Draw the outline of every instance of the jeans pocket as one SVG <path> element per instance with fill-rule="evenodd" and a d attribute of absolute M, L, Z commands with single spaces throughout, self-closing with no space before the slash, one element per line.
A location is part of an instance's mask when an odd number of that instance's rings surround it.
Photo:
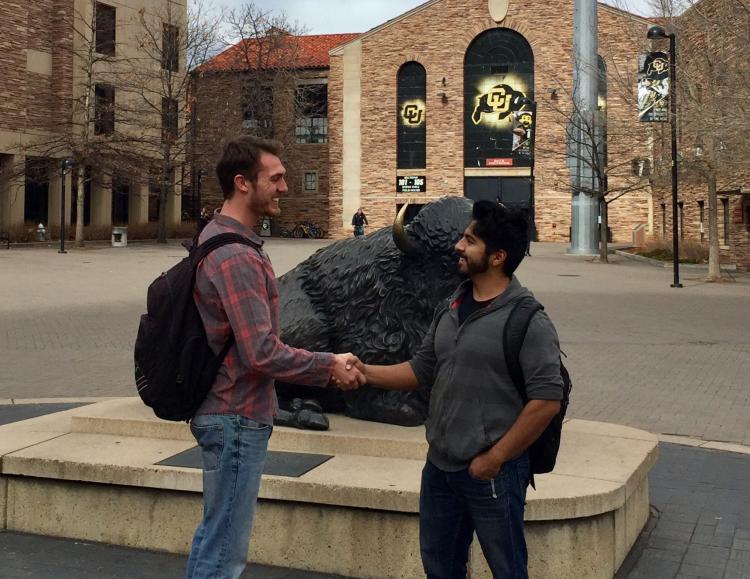
<path fill-rule="evenodd" d="M 216 471 L 219 467 L 224 446 L 224 430 L 222 424 L 215 424 L 203 425 L 190 424 L 191 431 L 201 449 L 201 453 L 204 472 Z"/>

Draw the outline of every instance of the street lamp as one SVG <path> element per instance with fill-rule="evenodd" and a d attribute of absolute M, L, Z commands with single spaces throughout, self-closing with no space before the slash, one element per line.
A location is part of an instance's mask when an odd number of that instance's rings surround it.
<path fill-rule="evenodd" d="M 530 141 L 531 162 L 530 169 L 530 183 L 531 187 L 529 203 L 529 211 L 527 221 L 527 230 L 528 240 L 526 253 L 530 256 L 529 247 L 536 230 L 535 223 L 535 178 L 534 174 L 535 156 L 535 142 L 537 126 L 537 102 L 532 100 L 527 97 L 523 97 L 519 102 L 522 108 L 532 111 L 532 119 Z"/>
<path fill-rule="evenodd" d="M 67 158 L 62 161 L 61 168 L 61 179 L 60 220 L 60 248 L 58 253 L 63 254 L 67 253 L 64 246 L 65 236 L 65 216 L 66 211 L 65 180 L 65 175 L 72 170 L 75 165 L 75 160 L 71 158 Z"/>
<path fill-rule="evenodd" d="M 652 26 L 647 33 L 648 40 L 669 39 L 670 47 L 670 65 L 669 69 L 670 83 L 670 105 L 671 147 L 672 215 L 673 243 L 673 264 L 674 280 L 670 287 L 677 288 L 682 288 L 679 275 L 679 243 L 677 222 L 678 218 L 677 188 L 678 184 L 677 157 L 677 113 L 676 74 L 676 39 L 674 33 L 667 33 L 662 26 Z"/>

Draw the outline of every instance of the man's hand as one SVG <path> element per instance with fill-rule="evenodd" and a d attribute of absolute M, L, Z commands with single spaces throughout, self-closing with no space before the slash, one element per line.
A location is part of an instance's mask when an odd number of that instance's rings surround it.
<path fill-rule="evenodd" d="M 335 362 L 333 370 L 332 381 L 335 386 L 342 390 L 353 390 L 366 383 L 366 378 L 360 370 L 362 364 L 358 358 L 349 352 L 345 354 L 335 354 Z"/>
<path fill-rule="evenodd" d="M 498 474 L 503 464 L 494 455 L 490 449 L 472 458 L 469 468 L 469 473 L 471 477 L 481 480 L 493 480 Z"/>

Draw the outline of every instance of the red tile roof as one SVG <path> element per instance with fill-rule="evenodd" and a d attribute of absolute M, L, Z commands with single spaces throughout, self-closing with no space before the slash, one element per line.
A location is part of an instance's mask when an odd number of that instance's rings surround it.
<path fill-rule="evenodd" d="M 348 34 L 311 35 L 297 36 L 285 35 L 266 40 L 250 39 L 235 44 L 197 68 L 197 72 L 235 71 L 248 70 L 260 67 L 269 69 L 290 67 L 300 69 L 329 68 L 329 51 L 335 47 L 357 38 L 359 33 Z"/>

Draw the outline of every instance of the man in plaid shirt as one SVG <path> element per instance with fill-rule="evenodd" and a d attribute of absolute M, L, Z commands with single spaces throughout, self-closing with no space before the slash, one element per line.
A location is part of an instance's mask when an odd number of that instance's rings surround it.
<path fill-rule="evenodd" d="M 222 209 L 200 234 L 199 243 L 221 233 L 237 233 L 254 242 L 252 246 L 233 244 L 223 246 L 210 253 L 197 268 L 194 296 L 212 348 L 217 354 L 233 333 L 236 341 L 229 351 L 206 399 L 191 422 L 191 430 L 202 450 L 204 513 L 194 537 L 187 568 L 187 579 L 239 577 L 245 567 L 254 512 L 277 403 L 274 379 L 325 388 L 331 383 L 343 389 L 355 388 L 364 383 L 364 377 L 355 366 L 358 361 L 354 355 L 313 352 L 289 347 L 281 342 L 277 286 L 270 260 L 262 248 L 263 242 L 252 229 L 264 216 L 280 215 L 279 197 L 286 194 L 285 169 L 279 158 L 280 147 L 276 143 L 251 137 L 242 137 L 227 144 L 215 170 L 225 199 Z"/>

